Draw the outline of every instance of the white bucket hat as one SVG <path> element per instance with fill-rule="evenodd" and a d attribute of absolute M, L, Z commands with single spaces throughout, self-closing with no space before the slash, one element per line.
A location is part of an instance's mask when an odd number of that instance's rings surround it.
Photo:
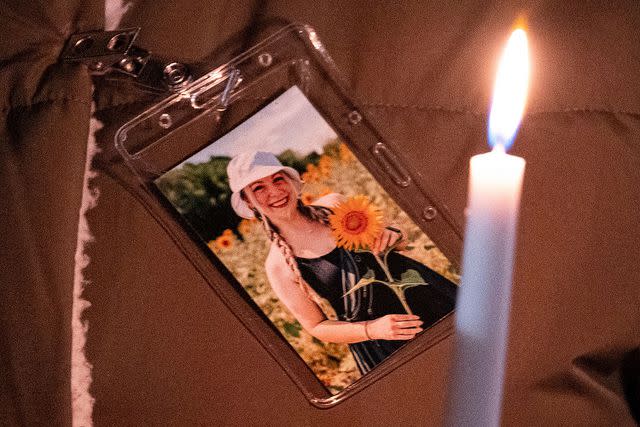
<path fill-rule="evenodd" d="M 281 163 L 273 153 L 260 151 L 252 151 L 242 153 L 234 157 L 229 163 L 227 167 L 227 173 L 232 194 L 231 199 L 231 204 L 235 212 L 241 217 L 248 219 L 256 217 L 253 212 L 242 198 L 240 192 L 248 185 L 255 181 L 281 171 L 285 173 L 291 178 L 298 193 L 301 191 L 302 183 L 299 173 L 293 168 L 282 165 Z"/>

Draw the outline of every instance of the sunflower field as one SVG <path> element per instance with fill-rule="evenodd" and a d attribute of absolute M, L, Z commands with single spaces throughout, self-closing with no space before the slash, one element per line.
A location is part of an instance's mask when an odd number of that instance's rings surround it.
<path fill-rule="evenodd" d="M 254 220 L 238 219 L 227 202 L 229 196 L 228 183 L 225 190 L 224 177 L 219 176 L 219 172 L 228 162 L 229 158 L 212 158 L 209 163 L 216 166 L 209 169 L 218 172 L 209 185 L 185 182 L 185 173 L 200 176 L 204 174 L 194 174 L 195 165 L 185 165 L 186 171 L 175 170 L 158 183 L 159 188 L 188 220 L 190 215 L 198 219 L 205 215 L 187 211 L 190 203 L 184 193 L 185 188 L 210 188 L 212 193 L 203 195 L 201 191 L 193 197 L 210 200 L 212 204 L 217 203 L 217 234 L 211 235 L 211 228 L 201 231 L 193 224 L 210 248 L 221 260 L 260 308 L 328 389 L 333 393 L 339 392 L 359 378 L 360 374 L 347 345 L 323 342 L 313 337 L 304 330 L 296 319 L 278 299 L 269 285 L 263 265 L 269 249 L 269 242 L 260 222 Z M 278 156 L 283 164 L 294 167 L 300 171 L 304 183 L 301 197 L 304 203 L 311 204 L 318 198 L 330 193 L 339 193 L 348 197 L 364 194 L 383 214 L 384 224 L 391 224 L 403 230 L 411 246 L 404 254 L 421 262 L 457 284 L 459 277 L 448 261 L 432 242 L 395 203 L 342 142 L 332 141 L 324 146 L 322 155 L 311 155 L 296 158 L 290 150 Z M 327 302 L 322 310 L 332 318 L 332 310 Z"/>

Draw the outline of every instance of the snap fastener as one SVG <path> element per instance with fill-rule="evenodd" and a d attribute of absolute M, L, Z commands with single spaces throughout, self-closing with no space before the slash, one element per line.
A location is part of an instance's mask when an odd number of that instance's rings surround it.
<path fill-rule="evenodd" d="M 169 114 L 165 113 L 159 116 L 159 126 L 165 129 L 167 129 L 171 127 L 172 123 L 171 117 Z"/>
<path fill-rule="evenodd" d="M 267 53 L 261 53 L 258 57 L 258 61 L 261 66 L 267 68 L 265 67 L 269 67 L 273 63 L 273 58 L 271 54 Z"/>
<path fill-rule="evenodd" d="M 356 110 L 352 110 L 348 115 L 348 120 L 351 125 L 356 125 L 360 123 L 362 119 L 362 115 Z"/>
<path fill-rule="evenodd" d="M 185 65 L 181 63 L 174 62 L 165 66 L 163 72 L 163 76 L 164 80 L 168 86 L 172 89 L 178 89 L 185 86 L 191 82 L 191 76 L 188 69 Z"/>
<path fill-rule="evenodd" d="M 424 218 L 428 221 L 430 221 L 434 219 L 437 215 L 437 210 L 435 207 L 431 206 L 426 206 L 428 207 L 424 208 L 422 214 Z"/>

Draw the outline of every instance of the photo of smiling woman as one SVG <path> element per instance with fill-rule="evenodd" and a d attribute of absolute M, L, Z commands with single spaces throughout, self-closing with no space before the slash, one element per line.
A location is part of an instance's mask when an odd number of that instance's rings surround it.
<path fill-rule="evenodd" d="M 347 343 L 361 373 L 366 373 L 389 356 L 404 343 L 451 311 L 455 302 L 456 285 L 422 264 L 397 252 L 403 245 L 403 232 L 397 228 L 380 222 L 380 213 L 363 197 L 348 198 L 338 193 L 326 194 L 308 205 L 301 201 L 302 180 L 295 169 L 283 165 L 273 153 L 261 151 L 247 151 L 232 158 L 227 168 L 233 210 L 242 218 L 259 220 L 271 243 L 265 265 L 267 277 L 274 292 L 309 334 L 324 342 Z M 322 298 L 328 301 L 338 319 L 330 319 L 322 310 Z M 409 272 L 413 272 L 398 282 L 393 280 Z M 370 242 L 367 248 L 362 244 L 368 237 Z M 403 290 L 394 292 L 393 283 Z M 385 282 L 391 286 L 381 286 L 375 282 Z M 384 253 L 385 263 L 380 259 Z"/>
<path fill-rule="evenodd" d="M 299 88 L 293 86 L 233 128 L 161 176 L 156 182 L 158 188 L 231 274 L 257 307 L 330 392 L 338 393 L 375 367 L 400 347 L 453 310 L 459 277 L 454 266 L 377 181 Z"/>

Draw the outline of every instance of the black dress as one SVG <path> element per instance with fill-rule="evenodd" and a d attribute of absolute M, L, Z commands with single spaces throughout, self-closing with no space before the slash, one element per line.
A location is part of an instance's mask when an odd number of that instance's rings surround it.
<path fill-rule="evenodd" d="M 347 296 L 343 297 L 369 269 L 373 270 L 376 278 L 385 280 L 384 272 L 370 252 L 357 253 L 336 247 L 332 252 L 317 258 L 296 258 L 302 277 L 321 297 L 327 299 L 337 314 L 339 320 L 356 322 L 375 319 L 388 314 L 405 314 L 406 312 L 396 295 L 387 286 L 377 283 L 366 286 Z M 397 279 L 406 270 L 413 269 L 419 272 L 427 286 L 419 286 L 407 289 L 405 295 L 412 312 L 419 316 L 424 323 L 423 328 L 431 326 L 454 308 L 457 286 L 421 263 L 393 251 L 389 256 L 389 269 L 393 277 Z M 370 340 L 348 345 L 361 372 L 366 373 L 400 347 L 407 342 L 400 340 Z"/>

